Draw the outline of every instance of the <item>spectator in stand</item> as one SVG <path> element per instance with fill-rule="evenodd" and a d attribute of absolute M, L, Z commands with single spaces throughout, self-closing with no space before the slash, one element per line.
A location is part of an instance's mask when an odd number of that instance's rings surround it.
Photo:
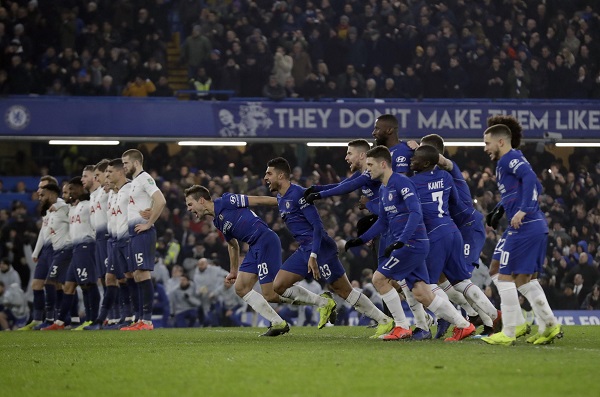
<path fill-rule="evenodd" d="M 181 49 L 181 56 L 180 60 L 188 69 L 189 76 L 192 77 L 200 66 L 209 59 L 209 55 L 212 50 L 212 45 L 209 39 L 200 33 L 202 29 L 200 25 L 195 25 L 192 30 L 192 34 L 186 38 Z"/>
<path fill-rule="evenodd" d="M 587 294 L 581 306 L 581 310 L 600 310 L 600 285 L 595 284 L 591 292 Z"/>
<path fill-rule="evenodd" d="M 174 95 L 173 89 L 170 88 L 168 78 L 165 76 L 161 76 L 158 81 L 156 85 L 156 90 L 150 94 L 150 96 L 157 97 L 173 97 Z"/>
<path fill-rule="evenodd" d="M 263 96 L 275 101 L 280 101 L 287 97 L 285 88 L 279 83 L 275 75 L 271 75 L 269 78 L 269 82 L 263 87 L 262 92 L 262 96 Z"/>
<path fill-rule="evenodd" d="M 133 82 L 129 82 L 123 91 L 121 95 L 128 97 L 146 97 L 156 91 L 156 88 L 152 81 L 145 79 L 140 75 L 136 75 Z"/>
<path fill-rule="evenodd" d="M 186 273 L 182 272 L 179 276 L 179 285 L 169 292 L 168 295 L 171 315 L 174 316 L 174 327 L 179 328 L 190 327 L 194 327 L 198 319 L 199 310 L 202 304 L 199 296 L 197 295 L 194 283 L 191 281 Z"/>

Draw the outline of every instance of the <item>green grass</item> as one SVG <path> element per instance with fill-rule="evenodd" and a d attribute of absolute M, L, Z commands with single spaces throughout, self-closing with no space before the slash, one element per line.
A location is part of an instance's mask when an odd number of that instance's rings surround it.
<path fill-rule="evenodd" d="M 598 367 L 600 360 L 600 326 L 572 326 L 564 328 L 566 337 L 549 346 L 533 346 L 520 339 L 515 347 L 490 346 L 476 339 L 447 344 L 442 341 L 410 342 L 386 342 L 368 339 L 373 330 L 360 327 L 331 327 L 324 329 L 294 327 L 290 334 L 275 338 L 257 338 L 264 329 L 249 328 L 161 329 L 150 332 L 124 332 L 112 331 L 90 332 L 5 332 L 0 334 L 0 393 L 4 396 L 121 396 L 262 396 L 425 396 L 578 396 L 599 396 Z"/>

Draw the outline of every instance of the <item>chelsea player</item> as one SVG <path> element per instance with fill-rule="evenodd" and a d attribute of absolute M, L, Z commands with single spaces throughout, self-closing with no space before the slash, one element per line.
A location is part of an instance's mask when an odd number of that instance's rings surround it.
<path fill-rule="evenodd" d="M 548 227 L 544 216 L 539 207 L 537 178 L 530 165 L 520 151 L 514 150 L 511 144 L 511 129 L 502 123 L 487 128 L 484 134 L 485 151 L 491 159 L 497 161 L 496 178 L 502 198 L 502 204 L 510 221 L 500 259 L 499 275 L 497 285 L 500 296 L 503 315 L 503 331 L 481 339 L 489 344 L 512 345 L 516 340 L 516 328 L 524 322 L 516 289 L 529 300 L 537 319 L 545 325 L 544 331 L 533 343 L 538 345 L 552 343 L 554 339 L 562 337 L 562 330 L 553 314 L 543 290 L 538 282 L 532 282 L 532 276 L 541 269 L 545 257 L 548 232 Z"/>

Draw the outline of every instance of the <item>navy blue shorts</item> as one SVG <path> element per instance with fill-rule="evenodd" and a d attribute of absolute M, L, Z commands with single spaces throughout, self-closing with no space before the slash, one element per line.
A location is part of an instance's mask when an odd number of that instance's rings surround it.
<path fill-rule="evenodd" d="M 125 272 L 133 272 L 135 269 L 130 257 L 130 246 L 129 239 L 122 239 L 120 240 L 113 241 L 112 250 L 112 254 L 109 261 L 109 268 L 107 269 L 107 273 L 113 274 L 119 279 L 125 278 Z"/>
<path fill-rule="evenodd" d="M 442 273 L 444 273 L 448 280 L 453 284 L 470 278 L 470 274 L 467 269 L 463 252 L 464 244 L 460 233 L 456 228 L 453 232 L 446 234 L 441 238 L 432 243 L 432 247 L 427 257 L 426 261 L 427 267 L 430 277 L 431 283 L 437 283 Z"/>
<path fill-rule="evenodd" d="M 95 254 L 96 266 L 96 273 L 99 278 L 103 278 L 106 272 L 108 264 L 108 240 L 104 238 L 98 238 L 96 242 L 96 250 Z"/>
<path fill-rule="evenodd" d="M 136 233 L 131 226 L 129 231 L 130 235 L 130 253 L 135 269 L 136 270 L 154 271 L 155 260 L 156 242 L 157 238 L 156 234 L 156 230 L 153 225 L 150 229 L 141 233 Z"/>
<path fill-rule="evenodd" d="M 259 284 L 265 284 L 273 282 L 277 272 L 278 272 L 282 262 L 281 243 L 278 236 L 273 231 L 269 230 L 260 237 L 257 243 L 250 245 L 249 250 L 240 266 L 239 271 L 248 273 L 257 274 L 259 279 Z"/>
<path fill-rule="evenodd" d="M 405 280 L 409 289 L 413 289 L 415 282 L 422 281 L 428 284 L 430 279 L 426 265 L 425 260 L 429 251 L 429 240 L 421 240 L 412 245 L 406 245 L 399 249 L 393 251 L 389 258 L 384 262 L 379 264 L 377 271 L 378 271 L 388 278 L 398 281 Z"/>
<path fill-rule="evenodd" d="M 498 241 L 495 248 L 492 256 L 492 260 L 500 261 L 502 253 L 503 252 L 508 230 L 505 230 L 501 237 Z"/>
<path fill-rule="evenodd" d="M 474 220 L 464 225 L 460 230 L 464 243 L 464 254 L 467 265 L 478 264 L 481 252 L 485 243 L 486 237 L 485 227 L 483 223 L 483 215 L 477 211 L 473 215 Z"/>
<path fill-rule="evenodd" d="M 548 233 L 538 233 L 536 236 L 529 233 L 524 233 L 519 230 L 509 229 L 500 259 L 500 274 L 509 275 L 541 273 L 543 266 L 546 254 Z"/>
<path fill-rule="evenodd" d="M 96 284 L 98 277 L 96 273 L 95 250 L 95 242 L 90 243 L 80 244 L 74 246 L 71 262 L 66 278 L 66 282 L 75 282 L 80 285 L 91 284 Z"/>
<path fill-rule="evenodd" d="M 46 280 L 49 275 L 53 257 L 54 252 L 51 245 L 44 245 L 39 254 L 35 269 L 34 270 L 34 279 L 42 280 Z"/>
<path fill-rule="evenodd" d="M 69 246 L 57 251 L 54 251 L 53 256 L 52 263 L 50 267 L 50 272 L 48 275 L 47 280 L 61 283 L 65 283 L 67 272 L 69 268 L 73 254 L 73 248 Z"/>
<path fill-rule="evenodd" d="M 337 247 L 335 247 L 335 251 L 332 251 L 328 244 L 325 250 L 323 244 L 317 255 L 317 262 L 321 278 L 324 279 L 327 284 L 331 284 L 340 278 L 345 274 L 345 270 L 338 258 Z M 306 249 L 302 249 L 300 248 L 293 253 L 284 263 L 281 267 L 281 269 L 297 274 L 303 277 L 307 277 L 309 275 L 308 270 L 308 262 L 311 252 L 310 248 Z"/>

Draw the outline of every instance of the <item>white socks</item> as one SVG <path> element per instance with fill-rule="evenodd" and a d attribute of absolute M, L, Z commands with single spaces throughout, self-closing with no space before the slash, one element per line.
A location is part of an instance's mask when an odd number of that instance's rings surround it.
<path fill-rule="evenodd" d="M 393 288 L 386 293 L 381 295 L 382 298 L 389 310 L 392 315 L 395 322 L 395 326 L 398 326 L 405 329 L 409 329 L 410 325 L 405 315 L 398 292 Z"/>
<path fill-rule="evenodd" d="M 438 318 L 442 318 L 457 326 L 459 328 L 464 328 L 468 327 L 470 323 L 462 317 L 462 316 L 455 307 L 451 304 L 449 300 L 441 297 L 436 293 L 436 294 L 432 302 L 428 307 L 436 316 Z"/>
<path fill-rule="evenodd" d="M 290 303 L 294 305 L 310 305 L 315 306 L 322 307 L 326 305 L 328 301 L 327 299 L 316 294 L 308 290 L 303 287 L 297 285 L 293 285 L 285 290 L 281 296 L 292 301 L 281 302 L 284 303 Z"/>
<path fill-rule="evenodd" d="M 427 331 L 429 330 L 429 326 L 426 313 L 422 304 L 416 300 L 413 294 L 408 287 L 405 281 L 401 281 L 400 284 L 406 300 L 413 314 L 416 327 Z"/>
<path fill-rule="evenodd" d="M 391 320 L 381 311 L 377 308 L 369 298 L 357 290 L 353 289 L 346 299 L 346 301 L 356 309 L 356 311 L 374 320 L 379 324 L 384 324 Z"/>
<path fill-rule="evenodd" d="M 277 325 L 285 322 L 269 304 L 262 295 L 255 291 L 251 289 L 242 299 L 251 306 L 254 311 L 258 313 L 271 322 L 272 325 Z"/>
<path fill-rule="evenodd" d="M 497 318 L 497 311 L 487 297 L 480 288 L 472 283 L 471 280 L 464 280 L 454 286 L 454 289 L 461 292 L 473 306 L 478 313 L 481 314 L 485 313 L 488 319 L 490 318 L 493 320 Z M 492 326 L 493 323 L 487 324 L 484 325 Z M 481 317 L 483 321 L 485 317 Z"/>
<path fill-rule="evenodd" d="M 556 325 L 556 319 L 553 314 L 552 310 L 549 305 L 547 299 L 543 290 L 537 279 L 535 279 L 526 284 L 525 284 L 518 288 L 519 292 L 524 295 L 531 305 L 533 310 L 539 327 L 538 329 L 538 333 L 542 334 L 546 328 Z"/>
<path fill-rule="evenodd" d="M 525 320 L 522 314 L 517 292 L 516 286 L 514 282 L 498 280 L 496 283 L 501 300 L 501 306 L 503 321 L 503 331 L 506 336 L 514 338 L 516 335 L 516 326 L 523 324 Z"/>
<path fill-rule="evenodd" d="M 438 284 L 440 288 L 442 288 L 446 293 L 449 299 L 453 304 L 458 305 L 466 312 L 469 317 L 477 316 L 478 312 L 470 305 L 465 297 L 462 293 L 462 291 L 457 291 L 451 284 L 447 279 L 444 283 Z"/>

